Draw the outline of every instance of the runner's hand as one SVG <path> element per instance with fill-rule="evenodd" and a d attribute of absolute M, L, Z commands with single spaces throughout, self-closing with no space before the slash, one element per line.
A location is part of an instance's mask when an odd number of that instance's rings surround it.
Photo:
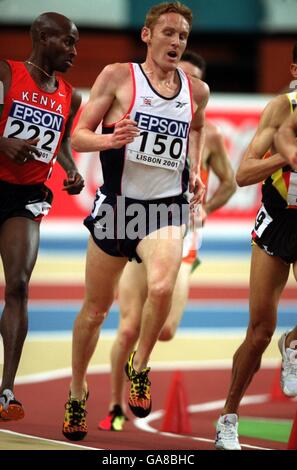
<path fill-rule="evenodd" d="M 133 120 L 128 116 L 115 124 L 114 132 L 110 135 L 111 143 L 111 148 L 120 148 L 134 141 L 134 138 L 139 135 L 139 130 L 137 127 L 137 122 Z"/>
<path fill-rule="evenodd" d="M 190 174 L 189 189 L 190 193 L 193 193 L 193 196 L 190 201 L 190 210 L 194 209 L 196 205 L 202 202 L 203 197 L 206 189 L 204 184 L 201 179 L 199 174 L 197 173 L 191 172 Z"/>
<path fill-rule="evenodd" d="M 77 170 L 71 170 L 67 172 L 67 179 L 65 179 L 63 183 L 64 185 L 63 190 L 68 192 L 67 193 L 71 195 L 79 194 L 82 190 L 84 187 L 84 180 L 83 178 Z"/>
<path fill-rule="evenodd" d="M 6 138 L 2 137 L 0 144 L 0 150 L 8 156 L 12 160 L 19 164 L 23 164 L 30 160 L 34 160 L 34 155 L 38 157 L 40 155 L 40 151 L 36 148 L 36 144 L 37 144 L 39 140 L 38 138 L 34 139 L 30 139 L 26 140 L 14 138 Z"/>

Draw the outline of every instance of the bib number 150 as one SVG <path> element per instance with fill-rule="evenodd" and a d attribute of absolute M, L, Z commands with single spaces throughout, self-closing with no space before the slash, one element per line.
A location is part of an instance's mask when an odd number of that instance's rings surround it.
<path fill-rule="evenodd" d="M 168 139 L 169 135 L 160 134 L 156 134 L 155 141 L 150 144 L 152 153 L 155 155 L 164 155 L 167 151 L 170 157 L 174 159 L 178 159 L 181 157 L 183 148 L 183 143 L 182 139 L 177 137 Z M 141 138 L 141 142 L 140 146 L 139 151 L 143 153 L 147 153 L 149 151 L 147 143 L 148 143 L 148 139 L 149 131 L 142 131 L 139 135 Z"/>

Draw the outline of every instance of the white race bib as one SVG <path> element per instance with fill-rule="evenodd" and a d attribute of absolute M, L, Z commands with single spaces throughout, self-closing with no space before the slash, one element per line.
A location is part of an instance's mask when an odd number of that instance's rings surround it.
<path fill-rule="evenodd" d="M 297 173 L 291 171 L 290 176 L 288 190 L 287 198 L 287 202 L 289 206 L 293 206 L 297 207 Z"/>
<path fill-rule="evenodd" d="M 268 226 L 273 220 L 266 210 L 264 206 L 262 206 L 259 210 L 257 214 L 254 229 L 254 231 L 259 238 L 260 238 L 263 233 Z"/>
<path fill-rule="evenodd" d="M 38 138 L 39 140 L 36 146 L 40 151 L 40 156 L 34 155 L 34 159 L 47 164 L 51 161 L 57 148 L 63 127 L 64 117 L 54 112 L 23 103 L 23 102 L 14 101 L 9 114 L 4 131 L 3 136 L 11 138 L 17 138 L 25 140 L 34 139 Z"/>
<path fill-rule="evenodd" d="M 127 145 L 126 150 L 126 158 L 131 161 L 170 170 L 177 170 L 186 153 L 188 132 L 189 123 L 180 121 L 138 112 L 136 112 L 135 119 L 140 130 L 139 136 L 135 138 L 133 142 Z"/>

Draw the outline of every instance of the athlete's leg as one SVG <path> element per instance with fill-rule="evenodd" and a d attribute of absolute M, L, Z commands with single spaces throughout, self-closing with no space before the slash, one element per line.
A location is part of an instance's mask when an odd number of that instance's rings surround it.
<path fill-rule="evenodd" d="M 297 349 L 297 326 L 295 326 L 295 328 L 288 333 L 286 337 L 285 346 L 287 348 L 289 347 L 293 349 Z M 293 272 L 296 282 L 297 280 L 297 260 L 293 265 Z M 293 344 L 291 343 L 294 342 Z"/>
<path fill-rule="evenodd" d="M 138 244 L 137 251 L 145 266 L 147 275 L 148 295 L 143 310 L 139 340 L 133 363 L 136 371 L 139 371 L 146 367 L 150 355 L 169 313 L 171 306 L 173 292 L 181 261 L 182 251 L 183 227 L 175 226 L 170 226 L 161 229 L 154 233 L 155 237 L 146 237 Z"/>
<path fill-rule="evenodd" d="M 115 404 L 120 404 L 125 409 L 123 394 L 125 377 L 124 368 L 130 353 L 133 349 L 138 339 L 142 312 L 147 294 L 147 289 L 146 272 L 143 263 L 138 263 L 134 261 L 126 265 L 119 282 L 118 294 L 120 311 L 120 321 L 117 335 L 112 347 L 111 354 L 111 384 L 112 388 L 110 410 L 112 409 Z"/>
<path fill-rule="evenodd" d="M 109 256 L 98 247 L 90 236 L 88 247 L 86 262 L 85 295 L 83 306 L 75 321 L 73 333 L 72 354 L 72 373 L 71 396 L 81 400 L 84 396 L 86 385 L 86 373 L 89 362 L 94 352 L 99 337 L 100 327 L 109 310 L 114 298 L 114 291 L 120 275 L 128 259 Z"/>
<path fill-rule="evenodd" d="M 232 378 L 229 391 L 223 412 L 223 414 L 233 413 L 237 413 L 240 402 L 250 382 L 260 366 L 262 356 L 270 341 L 276 327 L 277 310 L 280 296 L 287 282 L 290 267 L 283 262 L 280 258 L 270 256 L 255 245 L 252 249 L 252 254 L 250 276 L 250 320 L 245 340 L 236 352 L 233 359 Z"/>
<path fill-rule="evenodd" d="M 172 303 L 170 311 L 168 316 L 162 329 L 158 339 L 161 341 L 167 341 L 171 340 L 174 336 L 180 322 L 188 300 L 189 290 L 189 283 L 191 271 L 191 264 L 186 262 L 182 262 L 178 274 L 172 298 Z"/>
<path fill-rule="evenodd" d="M 28 328 L 27 306 L 28 298 L 28 287 L 32 271 L 36 261 L 39 244 L 39 223 L 28 218 L 22 217 L 14 217 L 5 221 L 0 228 L 0 251 L 3 264 L 5 279 L 5 303 L 0 323 L 0 331 L 3 339 L 4 353 L 4 363 L 1 390 L 8 389 L 13 390 L 15 378 Z"/>

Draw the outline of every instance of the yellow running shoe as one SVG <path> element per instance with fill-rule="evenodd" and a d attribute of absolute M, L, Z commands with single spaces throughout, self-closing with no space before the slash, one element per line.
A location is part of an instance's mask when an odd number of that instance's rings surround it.
<path fill-rule="evenodd" d="M 128 419 L 123 412 L 121 406 L 117 404 L 115 404 L 112 409 L 109 413 L 107 417 L 99 422 L 98 427 L 100 430 L 111 431 L 122 431 L 124 427 L 125 421 L 129 420 Z"/>
<path fill-rule="evenodd" d="M 125 371 L 130 382 L 130 390 L 128 403 L 130 408 L 134 415 L 140 418 L 146 417 L 151 412 L 152 402 L 150 392 L 150 387 L 151 383 L 148 378 L 148 374 L 151 368 L 143 368 L 140 372 L 136 372 L 133 366 L 133 360 L 136 350 L 130 354 L 130 355 L 127 363 L 125 367 Z"/>
<path fill-rule="evenodd" d="M 69 398 L 65 405 L 65 411 L 63 427 L 62 433 L 68 440 L 75 441 L 83 440 L 87 434 L 88 428 L 87 429 L 86 416 L 87 413 L 86 408 L 86 400 L 88 399 L 89 393 L 87 392 L 82 400 L 78 400 L 71 397 L 71 393 L 69 391 Z"/>

